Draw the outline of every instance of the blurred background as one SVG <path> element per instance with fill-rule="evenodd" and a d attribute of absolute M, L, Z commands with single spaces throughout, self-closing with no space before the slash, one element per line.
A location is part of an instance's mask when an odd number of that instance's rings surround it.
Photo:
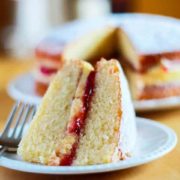
<path fill-rule="evenodd" d="M 33 54 L 33 50 L 36 45 L 50 30 L 67 22 L 76 19 L 82 19 L 108 15 L 110 13 L 140 12 L 147 13 L 152 13 L 171 16 L 173 17 L 180 18 L 179 4 L 179 0 L 37 0 L 1 0 L 0 3 L 0 56 L 12 56 L 19 57 L 30 56 Z"/>

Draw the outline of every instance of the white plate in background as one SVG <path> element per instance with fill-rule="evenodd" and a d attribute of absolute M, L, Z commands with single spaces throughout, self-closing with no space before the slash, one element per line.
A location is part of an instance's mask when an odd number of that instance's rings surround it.
<path fill-rule="evenodd" d="M 175 146 L 177 142 L 177 138 L 175 132 L 164 125 L 148 119 L 141 118 L 137 118 L 137 126 L 138 134 L 137 143 L 134 150 L 131 158 L 115 163 L 103 164 L 99 165 L 79 166 L 57 166 L 59 167 L 48 166 L 30 163 L 22 161 L 16 154 L 12 154 L 6 153 L 0 159 L 0 164 L 1 166 L 20 171 L 36 173 L 47 174 L 83 174 L 98 173 L 114 171 L 128 168 L 133 167 L 144 164 L 159 158 L 163 156 L 172 150 Z"/>

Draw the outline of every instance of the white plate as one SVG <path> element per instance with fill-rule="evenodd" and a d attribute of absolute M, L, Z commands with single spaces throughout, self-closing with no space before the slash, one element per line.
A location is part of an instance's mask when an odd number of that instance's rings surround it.
<path fill-rule="evenodd" d="M 28 73 L 20 75 L 10 82 L 7 89 L 8 93 L 13 99 L 22 101 L 27 103 L 34 104 L 38 105 L 40 102 L 42 98 L 42 97 L 37 95 L 35 92 L 35 81 L 33 76 L 32 73 Z"/>
<path fill-rule="evenodd" d="M 141 118 L 137 118 L 138 138 L 132 157 L 126 160 L 115 163 L 104 164 L 100 165 L 80 166 L 61 166 L 56 167 L 40 165 L 38 164 L 34 164 L 22 161 L 17 155 L 13 154 L 6 154 L 0 158 L 0 165 L 8 168 L 21 171 L 28 172 L 47 174 L 82 174 L 95 173 L 106 172 L 124 169 L 144 164 L 161 157 L 171 151 L 175 146 L 177 142 L 177 137 L 173 130 L 161 124 L 147 119 Z"/>
<path fill-rule="evenodd" d="M 24 101 L 25 102 L 35 104 L 39 104 L 42 97 L 39 96 L 35 93 L 34 88 L 35 90 L 34 86 L 35 84 L 34 79 L 31 73 L 27 73 L 19 76 L 15 79 L 10 82 L 8 88 L 8 92 L 10 96 L 16 100 Z M 156 99 L 152 100 L 134 101 L 134 106 L 136 111 L 140 112 L 141 111 L 160 110 L 173 108 L 178 107 L 180 107 L 180 97 L 168 97 L 170 98 Z"/>

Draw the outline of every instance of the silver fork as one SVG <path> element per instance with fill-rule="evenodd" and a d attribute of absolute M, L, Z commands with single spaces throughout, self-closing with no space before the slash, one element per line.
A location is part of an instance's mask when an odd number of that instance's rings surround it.
<path fill-rule="evenodd" d="M 26 123 L 30 120 L 31 120 L 34 115 L 36 110 L 36 106 L 34 105 L 25 104 L 21 102 L 16 102 L 13 106 L 13 107 L 8 118 L 5 126 L 3 131 L 0 136 L 0 146 L 1 144 L 0 152 L 0 156 L 6 151 L 10 148 L 17 148 L 22 136 L 23 131 Z"/>

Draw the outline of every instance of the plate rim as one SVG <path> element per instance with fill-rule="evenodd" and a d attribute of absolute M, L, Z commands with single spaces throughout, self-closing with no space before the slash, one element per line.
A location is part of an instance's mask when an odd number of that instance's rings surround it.
<path fill-rule="evenodd" d="M 6 157 L 2 156 L 0 159 L 0 165 L 7 168 L 12 169 L 19 171 L 35 173 L 40 174 L 57 174 L 62 175 L 85 174 L 100 173 L 113 171 L 125 169 L 145 164 L 157 159 L 163 156 L 168 153 L 176 146 L 177 142 L 177 136 L 173 129 L 170 128 L 165 125 L 150 119 L 138 117 L 136 117 L 137 123 L 141 123 L 146 125 L 147 126 L 153 126 L 166 133 L 168 137 L 166 142 L 160 148 L 160 150 L 156 150 L 151 154 L 147 156 L 144 157 L 142 156 L 124 161 L 113 163 L 97 165 L 83 166 L 74 166 L 66 167 L 68 166 L 58 167 L 53 167 L 36 164 L 29 163 L 18 160 L 16 160 Z"/>

